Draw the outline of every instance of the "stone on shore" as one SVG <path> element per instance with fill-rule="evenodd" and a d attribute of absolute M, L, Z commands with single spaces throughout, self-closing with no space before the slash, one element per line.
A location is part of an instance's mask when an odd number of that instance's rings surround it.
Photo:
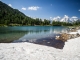
<path fill-rule="evenodd" d="M 56 39 L 59 40 L 63 41 L 64 42 L 70 39 L 71 39 L 75 38 L 80 37 L 80 34 L 78 33 L 74 34 L 70 34 L 64 33 L 59 36 L 56 36 Z"/>

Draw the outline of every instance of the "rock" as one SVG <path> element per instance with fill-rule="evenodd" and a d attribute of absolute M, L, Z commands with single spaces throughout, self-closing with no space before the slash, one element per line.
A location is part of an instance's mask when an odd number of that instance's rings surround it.
<path fill-rule="evenodd" d="M 56 39 L 59 40 L 63 41 L 64 42 L 70 39 L 79 37 L 80 35 L 79 33 L 75 34 L 70 34 L 64 33 L 59 36 L 56 36 Z"/>
<path fill-rule="evenodd" d="M 60 37 L 55 38 L 58 40 L 62 40 L 64 42 L 70 39 L 78 37 L 75 35 L 77 34 L 70 34 L 64 33 L 60 35 Z"/>
<path fill-rule="evenodd" d="M 59 39 L 60 36 L 56 36 L 55 40 L 56 39 Z"/>
<path fill-rule="evenodd" d="M 65 33 L 62 34 L 58 37 L 57 35 L 56 38 L 58 40 L 62 40 L 63 42 L 67 41 L 70 37 L 69 38 L 69 34 Z"/>
<path fill-rule="evenodd" d="M 79 33 L 75 34 L 78 36 L 76 37 L 80 37 L 80 34 Z"/>

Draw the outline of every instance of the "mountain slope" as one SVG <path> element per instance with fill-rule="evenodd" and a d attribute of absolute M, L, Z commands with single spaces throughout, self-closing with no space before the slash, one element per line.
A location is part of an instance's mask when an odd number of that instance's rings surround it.
<path fill-rule="evenodd" d="M 50 21 L 45 19 L 44 20 L 43 22 L 42 19 L 37 18 L 35 19 L 32 18 L 27 16 L 18 10 L 16 9 L 11 8 L 11 7 L 4 3 L 0 1 L 0 25 L 3 25 L 1 26 L 6 25 L 50 25 Z"/>
<path fill-rule="evenodd" d="M 19 10 L 11 8 L 11 7 L 4 3 L 0 1 L 0 24 L 4 24 L 17 23 L 19 24 L 23 22 L 21 21 L 24 20 L 26 16 L 26 15 L 19 11 Z"/>

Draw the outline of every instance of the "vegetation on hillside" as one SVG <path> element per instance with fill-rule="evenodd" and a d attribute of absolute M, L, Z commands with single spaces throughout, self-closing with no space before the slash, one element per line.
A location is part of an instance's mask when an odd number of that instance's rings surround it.
<path fill-rule="evenodd" d="M 79 26 L 80 24 L 80 20 L 78 20 L 76 21 L 71 23 L 65 22 L 53 21 L 52 23 L 53 27 L 54 25 L 59 26 Z"/>
<path fill-rule="evenodd" d="M 50 23 L 50 21 L 45 19 L 44 20 L 43 22 L 42 19 L 37 18 L 35 19 L 32 18 L 27 16 L 18 10 L 16 9 L 11 8 L 11 7 L 4 3 L 0 1 L 0 25 L 49 25 Z"/>

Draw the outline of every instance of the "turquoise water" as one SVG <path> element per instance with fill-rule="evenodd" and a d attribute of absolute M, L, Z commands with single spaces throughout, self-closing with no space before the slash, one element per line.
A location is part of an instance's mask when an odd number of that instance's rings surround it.
<path fill-rule="evenodd" d="M 63 48 L 65 44 L 66 43 L 60 40 L 56 40 L 55 37 L 56 35 L 60 35 L 60 33 L 65 32 L 69 31 L 68 30 L 68 28 L 60 26 L 16 26 L 14 27 L 0 27 L 0 43 L 17 43 L 26 42 L 38 44 L 43 45 L 51 46 L 56 48 L 63 49 Z"/>
<path fill-rule="evenodd" d="M 37 41 L 35 40 L 40 39 L 50 37 L 55 37 L 55 35 L 60 33 L 63 32 L 67 32 L 67 30 L 68 28 L 60 26 L 17 26 L 15 27 L 0 27 L 0 43 L 2 43 L 6 42 L 4 43 L 9 42 L 22 42 L 31 41 L 29 42 L 33 41 Z"/>

